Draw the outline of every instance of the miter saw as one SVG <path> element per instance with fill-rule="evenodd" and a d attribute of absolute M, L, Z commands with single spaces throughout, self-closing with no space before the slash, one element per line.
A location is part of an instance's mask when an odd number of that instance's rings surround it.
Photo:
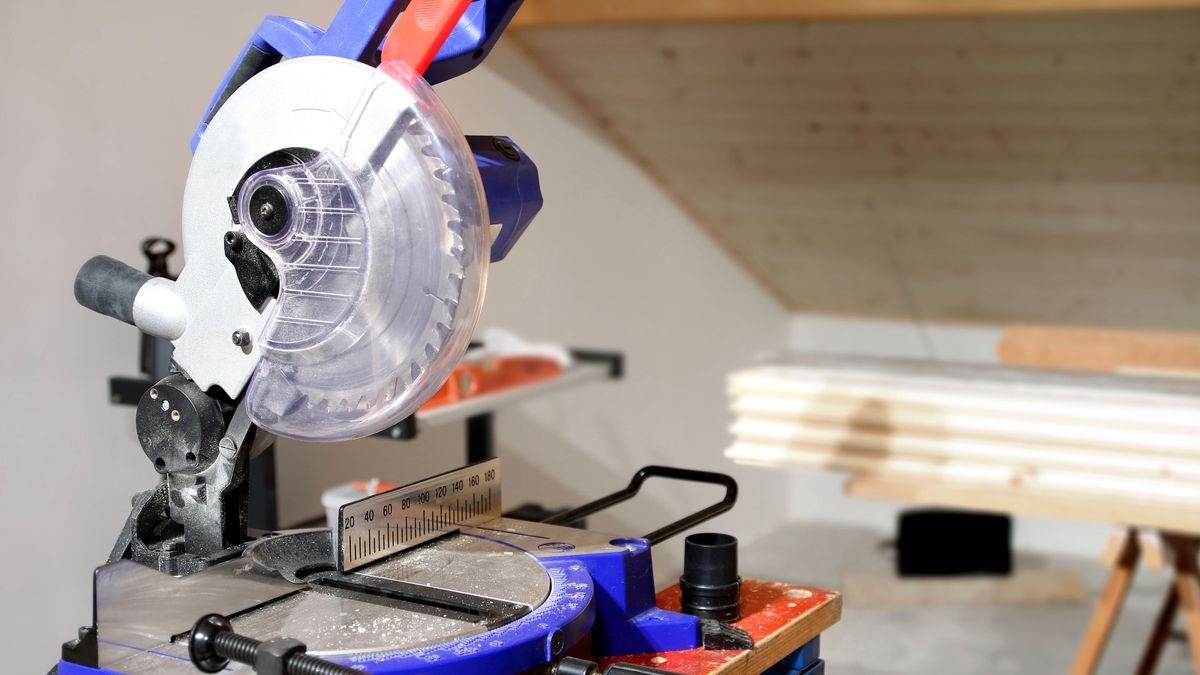
<path fill-rule="evenodd" d="M 521 0 L 347 0 L 326 31 L 292 18 L 265 19 L 222 81 L 195 135 L 183 210 L 184 267 L 176 280 L 154 277 L 102 255 L 85 263 L 74 284 L 78 302 L 174 344 L 172 373 L 145 391 L 135 412 L 138 438 L 162 482 L 139 495 L 107 563 L 94 573 L 94 618 L 64 650 L 58 673 L 176 673 L 256 670 L 261 673 L 514 673 L 542 667 L 562 674 L 596 672 L 586 658 L 564 658 L 569 650 L 600 656 L 746 644 L 746 636 L 720 622 L 736 616 L 737 579 L 697 579 L 689 587 L 691 614 L 656 608 L 649 546 L 732 507 L 737 484 L 720 474 L 647 466 L 626 489 L 539 524 L 501 517 L 499 462 L 492 460 L 345 505 L 336 528 L 256 534 L 247 532 L 247 464 L 273 436 L 336 442 L 378 433 L 411 414 L 441 385 L 466 350 L 480 310 L 489 263 L 504 258 L 542 204 L 535 166 L 513 142 L 503 137 L 465 137 L 430 85 L 468 71 L 486 56 Z M 645 479 L 656 476 L 721 484 L 727 492 L 719 503 L 640 538 L 619 538 L 564 526 L 636 494 Z M 723 539 L 707 548 L 728 550 Z"/>

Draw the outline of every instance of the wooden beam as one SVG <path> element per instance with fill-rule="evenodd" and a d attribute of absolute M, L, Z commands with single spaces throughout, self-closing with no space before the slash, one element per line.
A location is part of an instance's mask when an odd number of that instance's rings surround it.
<path fill-rule="evenodd" d="M 848 496 L 950 508 L 1109 524 L 1129 524 L 1182 532 L 1200 532 L 1197 522 L 1196 510 L 1181 506 L 1168 500 L 1114 499 L 1108 496 L 1025 485 L 1000 485 L 990 482 L 959 480 L 942 480 L 935 474 L 899 475 L 866 470 L 853 473 L 843 489 Z M 792 454 L 786 463 L 731 457 L 736 463 L 774 468 L 782 467 L 815 470 L 828 470 L 823 461 L 804 462 L 809 457 Z"/>
<path fill-rule="evenodd" d="M 774 21 L 789 20 L 896 18 L 1073 12 L 1200 9 L 1200 0 L 736 0 L 608 0 L 604 2 L 583 2 L 579 0 L 526 0 L 512 24 L 521 28 L 562 25 L 631 24 L 707 22 Z"/>
<path fill-rule="evenodd" d="M 1187 333 L 1163 333 L 1046 326 L 1011 326 L 1006 328 L 998 347 L 998 359 L 1003 365 L 1108 372 L 1147 372 L 1189 374 L 1200 373 L 1200 335 Z"/>

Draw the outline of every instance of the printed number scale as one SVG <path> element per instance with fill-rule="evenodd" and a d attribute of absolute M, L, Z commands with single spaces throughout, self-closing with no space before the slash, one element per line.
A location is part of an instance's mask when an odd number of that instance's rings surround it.
<path fill-rule="evenodd" d="M 477 525 L 501 517 L 500 465 L 498 459 L 490 459 L 343 505 L 339 510 L 338 527 L 338 569 L 344 573 L 467 526 Z"/>

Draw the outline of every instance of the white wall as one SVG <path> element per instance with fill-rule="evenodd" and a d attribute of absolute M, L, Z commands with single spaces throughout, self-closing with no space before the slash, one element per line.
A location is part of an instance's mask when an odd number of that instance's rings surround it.
<path fill-rule="evenodd" d="M 101 252 L 141 265 L 138 244 L 143 237 L 155 233 L 178 239 L 181 193 L 189 159 L 187 140 L 221 74 L 266 5 L 224 15 L 211 3 L 37 1 L 0 3 L 0 185 L 4 241 L 0 271 L 7 315 L 0 350 L 3 384 L 0 391 L 4 436 L 0 458 L 0 542 L 4 542 L 0 566 L 0 645 L 5 655 L 5 673 L 43 673 L 56 661 L 59 643 L 72 636 L 75 626 L 90 622 L 91 569 L 105 559 L 128 512 L 130 497 L 156 480 L 134 436 L 132 411 L 107 405 L 107 375 L 136 373 L 136 331 L 77 307 L 72 296 L 72 279 L 82 261 Z"/>
<path fill-rule="evenodd" d="M 56 660 L 59 644 L 90 617 L 90 570 L 104 559 L 128 511 L 128 497 L 156 480 L 134 438 L 132 411 L 105 403 L 107 375 L 135 372 L 136 338 L 134 330 L 75 306 L 70 285 L 81 261 L 98 252 L 139 263 L 138 242 L 148 234 L 177 237 L 181 196 L 189 160 L 187 140 L 222 73 L 263 14 L 282 13 L 325 24 L 337 6 L 333 0 L 80 3 L 63 0 L 0 3 L 0 136 L 5 243 L 0 271 L 9 316 L 0 347 L 4 430 L 0 531 L 5 553 L 0 559 L 0 641 L 8 672 L 42 673 Z M 653 462 L 726 469 L 724 375 L 758 351 L 783 347 L 789 319 L 666 198 L 617 153 L 516 51 L 501 49 L 487 69 L 440 88 L 468 133 L 510 133 L 538 161 L 547 206 L 517 250 L 492 274 L 484 322 L 575 345 L 624 350 L 629 362 L 624 382 L 594 385 L 500 414 L 497 433 L 507 470 L 508 502 L 537 497 L 554 504 L 570 504 L 620 487 L 636 467 Z M 462 430 L 447 427 L 410 444 L 368 441 L 336 447 L 287 444 L 281 451 L 285 517 L 313 514 L 321 486 L 371 474 L 402 481 L 462 461 Z M 735 469 L 745 489 L 741 506 L 714 526 L 751 538 L 768 528 L 788 479 L 765 471 Z M 597 524 L 618 532 L 639 534 L 713 495 L 665 489 Z M 669 575 L 673 562 L 667 555 L 660 564 L 661 577 Z"/>
<path fill-rule="evenodd" d="M 845 318 L 810 315 L 794 315 L 789 325 L 789 348 L 803 352 L 865 355 L 982 363 L 997 363 L 996 349 L 1003 332 L 1002 326 L 977 325 L 973 326 L 912 321 Z M 882 533 L 893 531 L 898 512 L 909 505 L 849 498 L 841 492 L 845 478 L 839 475 L 811 472 L 794 472 L 787 494 L 790 518 L 801 520 L 829 520 L 876 529 Z M 1017 516 L 1014 520 L 1014 545 L 1022 549 L 1095 557 L 1111 529 L 1106 526 Z"/>

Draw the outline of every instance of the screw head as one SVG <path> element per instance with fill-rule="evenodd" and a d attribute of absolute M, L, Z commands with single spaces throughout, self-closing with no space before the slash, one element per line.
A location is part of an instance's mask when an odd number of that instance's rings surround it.
<path fill-rule="evenodd" d="M 287 224 L 289 209 L 288 201 L 284 194 L 276 187 L 272 185 L 262 185 L 250 195 L 248 209 L 251 223 L 258 231 L 267 236 L 274 237 L 281 234 Z"/>
<path fill-rule="evenodd" d="M 241 347 L 248 346 L 251 341 L 250 334 L 244 330 L 237 330 L 233 332 L 231 339 L 234 345 Z"/>
<path fill-rule="evenodd" d="M 513 145 L 505 139 L 496 136 L 493 140 L 493 146 L 499 151 L 508 159 L 512 161 L 519 161 L 520 157 L 519 153 Z"/>

